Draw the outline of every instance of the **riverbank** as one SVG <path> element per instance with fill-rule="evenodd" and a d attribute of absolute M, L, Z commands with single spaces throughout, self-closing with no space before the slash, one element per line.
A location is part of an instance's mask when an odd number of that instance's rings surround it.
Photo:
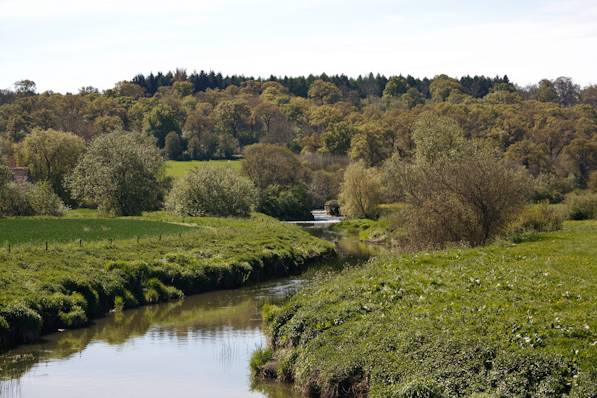
<path fill-rule="evenodd" d="M 78 225 L 82 228 L 79 234 L 71 224 L 82 223 L 80 218 L 45 219 L 41 218 L 0 220 L 0 227 L 4 231 L 14 228 L 16 236 L 19 223 L 30 220 L 42 229 L 49 223 L 54 225 L 45 237 L 38 234 L 31 240 L 13 241 L 0 249 L 0 349 L 35 341 L 43 334 L 66 328 L 75 328 L 87 325 L 89 321 L 113 309 L 121 309 L 181 298 L 185 295 L 243 286 L 249 283 L 298 272 L 310 263 L 332 254 L 334 250 L 333 244 L 316 238 L 295 226 L 283 224 L 272 218 L 258 214 L 246 219 L 224 218 L 181 218 L 162 213 L 153 213 L 141 218 L 127 218 L 125 225 L 110 226 L 111 220 L 90 218 L 83 220 L 92 225 Z M 71 226 L 66 234 L 59 226 L 67 223 Z M 150 229 L 146 222 L 156 223 Z M 34 231 L 34 226 L 28 225 L 29 231 Z M 91 231 L 97 227 L 104 232 Z M 84 239 L 85 233 L 92 237 Z"/>
<path fill-rule="evenodd" d="M 259 351 L 253 356 L 252 365 L 257 376 L 292 382 L 305 394 L 327 397 L 353 396 L 392 397 L 488 397 L 492 396 L 591 397 L 597 394 L 597 232 L 597 221 L 566 222 L 563 231 L 533 235 L 533 239 L 515 244 L 504 242 L 477 249 L 454 249 L 440 252 L 381 257 L 360 268 L 353 268 L 299 293 L 282 306 L 265 306 L 264 313 L 271 348 Z"/>

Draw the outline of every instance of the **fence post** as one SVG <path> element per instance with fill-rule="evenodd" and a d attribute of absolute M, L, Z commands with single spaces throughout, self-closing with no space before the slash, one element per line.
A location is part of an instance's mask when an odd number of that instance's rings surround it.
<path fill-rule="evenodd" d="M 48 251 L 48 243 L 49 242 L 45 241 L 45 251 Z"/>
<path fill-rule="evenodd" d="M 8 243 L 8 253 L 11 253 L 11 245 L 12 244 Z"/>
<path fill-rule="evenodd" d="M 82 247 L 82 239 L 79 239 L 79 246 Z"/>
<path fill-rule="evenodd" d="M 139 244 L 139 237 L 137 234 L 136 239 L 137 244 Z"/>

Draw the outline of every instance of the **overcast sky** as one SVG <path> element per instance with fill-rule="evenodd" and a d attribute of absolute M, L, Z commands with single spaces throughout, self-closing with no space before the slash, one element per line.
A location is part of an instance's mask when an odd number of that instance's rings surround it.
<path fill-rule="evenodd" d="M 353 76 L 370 72 L 389 75 L 400 74 L 422 77 L 445 73 L 456 77 L 468 74 L 506 75 L 520 85 L 565 75 L 584 85 L 597 82 L 597 0 L 503 0 L 497 1 L 459 0 L 220 0 L 0 0 L 0 88 L 11 88 L 14 82 L 21 79 L 35 80 L 39 91 L 47 90 L 76 92 L 79 87 L 89 85 L 102 89 L 110 88 L 119 80 L 129 79 L 137 74 L 185 68 L 189 72 L 202 69 L 255 76 L 342 73 Z"/>

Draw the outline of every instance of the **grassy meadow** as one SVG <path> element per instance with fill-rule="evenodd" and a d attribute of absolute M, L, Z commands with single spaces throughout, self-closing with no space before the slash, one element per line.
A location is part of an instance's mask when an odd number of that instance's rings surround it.
<path fill-rule="evenodd" d="M 26 217 L 16 217 L 14 218 L 0 218 L 0 242 L 4 244 L 18 244 L 38 242 L 64 242 L 81 240 L 85 242 L 101 240 L 113 240 L 139 238 L 188 232 L 191 227 L 177 224 L 138 219 L 116 218 L 48 218 Z"/>
<path fill-rule="evenodd" d="M 258 214 L 245 218 L 176 217 L 164 212 L 150 213 L 138 218 L 90 219 L 92 212 L 59 219 L 39 218 L 0 219 L 2 238 L 15 243 L 9 251 L 8 246 L 0 248 L 0 349 L 37 339 L 41 333 L 87 325 L 89 320 L 110 310 L 131 307 L 179 298 L 185 295 L 217 289 L 232 288 L 269 277 L 286 275 L 299 270 L 308 262 L 333 252 L 333 245 L 312 236 L 295 226 L 283 224 L 272 218 Z M 36 240 L 52 239 L 47 248 Z M 81 246 L 77 239 L 86 239 Z"/>
<path fill-rule="evenodd" d="M 271 346 L 254 354 L 252 365 L 258 376 L 293 382 L 307 394 L 328 397 L 352 396 L 391 397 L 596 397 L 597 390 L 597 221 L 566 222 L 562 231 L 536 234 L 517 244 L 504 241 L 482 248 L 460 249 L 375 258 L 363 267 L 348 269 L 299 293 L 282 306 L 266 306 L 264 312 Z"/>
<path fill-rule="evenodd" d="M 176 161 L 170 160 L 165 162 L 166 164 L 166 175 L 176 179 L 183 178 L 192 168 L 210 166 L 214 167 L 229 168 L 236 171 L 240 171 L 241 167 L 241 160 L 220 160 L 198 161 Z"/>

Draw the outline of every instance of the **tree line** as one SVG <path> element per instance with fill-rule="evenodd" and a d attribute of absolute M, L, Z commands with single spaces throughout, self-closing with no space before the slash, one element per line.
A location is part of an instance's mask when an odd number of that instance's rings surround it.
<path fill-rule="evenodd" d="M 344 170 L 349 162 L 360 162 L 367 168 L 381 169 L 392 160 L 407 162 L 417 158 L 417 126 L 426 118 L 450 121 L 429 130 L 458 127 L 465 140 L 481 142 L 495 152 L 502 161 L 525 168 L 533 179 L 535 200 L 561 201 L 566 193 L 589 185 L 597 165 L 597 86 L 581 87 L 568 78 L 545 79 L 531 86 L 520 89 L 506 78 L 465 77 L 458 80 L 443 74 L 427 80 L 400 76 L 357 78 L 314 76 L 305 78 L 306 96 L 296 94 L 288 87 L 303 78 L 260 80 L 241 77 L 225 79 L 211 73 L 187 74 L 182 69 L 172 73 L 162 74 L 120 82 L 102 93 L 91 87 L 82 88 L 78 94 L 37 93 L 34 82 L 27 80 L 16 82 L 14 90 L 3 91 L 0 109 L 0 153 L 9 163 L 28 167 L 34 181 L 46 181 L 66 204 L 72 204 L 72 191 L 64 187 L 64 176 L 75 167 L 81 155 L 96 139 L 114 132 L 137 132 L 151 141 L 158 155 L 167 159 L 186 160 L 228 159 L 240 156 L 252 159 L 275 157 L 279 164 L 259 164 L 260 173 L 270 169 L 285 170 L 279 163 L 285 161 L 296 175 L 262 185 L 260 176 L 253 177 L 259 192 L 259 209 L 279 216 L 300 209 L 299 213 L 306 214 L 310 205 L 321 206 L 325 201 L 338 198 Z M 365 80 L 376 83 L 377 89 L 363 96 L 359 84 Z M 195 86 L 198 78 L 220 85 L 214 88 Z M 155 79 L 160 81 L 152 96 L 146 85 Z M 272 147 L 286 149 L 279 155 Z"/>

